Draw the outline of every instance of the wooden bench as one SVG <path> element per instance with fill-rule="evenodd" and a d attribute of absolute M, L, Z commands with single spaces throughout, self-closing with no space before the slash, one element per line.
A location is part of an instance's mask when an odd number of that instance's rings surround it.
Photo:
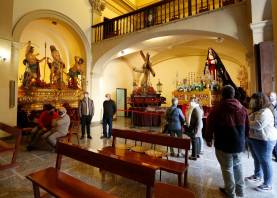
<path fill-rule="evenodd" d="M 21 130 L 15 127 L 10 126 L 3 123 L 0 123 L 0 130 L 4 131 L 6 133 L 10 136 L 14 136 L 16 138 L 14 144 L 8 143 L 3 140 L 0 140 L 0 153 L 5 152 L 11 152 L 13 153 L 12 158 L 10 163 L 6 164 L 0 165 L 0 170 L 13 167 L 16 165 L 16 160 L 17 154 L 19 147 L 21 139 L 22 133 L 21 135 Z"/>
<path fill-rule="evenodd" d="M 103 148 L 102 151 L 104 153 L 116 154 L 115 144 L 117 138 L 122 138 L 137 141 L 170 147 L 177 148 L 185 150 L 184 162 L 179 162 L 171 160 L 159 158 L 150 157 L 143 153 L 136 153 L 132 151 L 125 152 L 124 157 L 130 159 L 141 161 L 141 163 L 147 163 L 159 167 L 160 170 L 176 174 L 178 175 L 178 185 L 181 186 L 182 184 L 182 175 L 184 175 L 184 186 L 187 182 L 188 160 L 188 152 L 190 148 L 190 138 L 181 138 L 173 137 L 158 133 L 148 132 L 140 132 L 129 130 L 113 129 L 112 133 L 113 137 L 112 147 Z"/>
<path fill-rule="evenodd" d="M 146 185 L 147 187 L 147 198 L 151 198 L 151 189 L 154 185 L 155 177 L 155 173 L 158 168 L 147 164 L 140 164 L 120 159 L 116 156 L 108 156 L 82 148 L 78 145 L 74 145 L 62 142 L 57 142 L 56 148 L 57 156 L 56 164 L 56 168 L 48 168 L 31 174 L 26 177 L 33 182 L 33 187 L 35 198 L 40 197 L 39 187 L 43 188 L 46 191 L 52 195 L 58 197 L 93 197 L 97 198 L 108 197 L 115 197 L 108 194 L 68 175 L 60 171 L 62 160 L 63 155 L 98 168 L 102 170 L 105 170 L 133 180 L 137 181 Z"/>

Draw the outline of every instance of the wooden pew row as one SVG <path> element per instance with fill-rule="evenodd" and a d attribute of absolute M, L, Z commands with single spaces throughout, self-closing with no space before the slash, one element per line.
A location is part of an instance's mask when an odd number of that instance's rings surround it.
<path fill-rule="evenodd" d="M 6 164 L 0 165 L 0 170 L 13 167 L 16 165 L 16 159 L 20 144 L 22 134 L 21 130 L 15 127 L 10 126 L 3 123 L 0 123 L 0 130 L 1 130 L 11 135 L 11 136 L 15 136 L 16 139 L 14 144 L 8 143 L 2 140 L 0 140 L 0 153 L 5 152 L 12 152 L 13 154 L 12 158 L 10 163 Z"/>
<path fill-rule="evenodd" d="M 56 164 L 56 168 L 50 168 L 39 171 L 31 174 L 26 177 L 33 182 L 33 187 L 35 198 L 40 197 L 39 187 L 43 188 L 46 191 L 50 194 L 57 197 L 70 197 L 69 194 L 71 194 L 71 197 L 93 197 L 97 198 L 108 197 L 115 197 L 100 190 L 99 189 L 95 190 L 95 188 L 60 171 L 61 168 L 62 158 L 63 155 L 98 168 L 108 171 L 133 180 L 137 181 L 146 185 L 147 186 L 146 197 L 149 198 L 151 197 L 151 189 L 154 185 L 155 177 L 155 173 L 158 167 L 153 166 L 146 164 L 139 164 L 126 161 L 119 159 L 116 155 L 108 156 L 88 150 L 76 145 L 67 144 L 63 142 L 58 142 L 56 147 L 57 157 Z M 48 176 L 49 172 L 53 175 L 50 177 Z M 87 188 L 91 189 L 88 192 Z M 52 184 L 56 182 L 53 186 Z M 97 194 L 94 193 L 97 191 Z"/>
<path fill-rule="evenodd" d="M 154 166 L 158 166 L 160 170 L 170 172 L 178 175 L 178 185 L 181 186 L 182 184 L 182 175 L 184 175 L 184 186 L 187 182 L 188 162 L 188 152 L 190 148 L 190 138 L 180 138 L 168 136 L 160 133 L 146 132 L 140 132 L 129 130 L 113 129 L 112 136 L 113 134 L 113 138 L 112 147 L 115 149 L 107 148 L 103 148 L 102 151 L 103 153 L 108 152 L 111 154 L 116 154 L 115 144 L 117 138 L 121 138 L 126 139 L 159 145 L 177 148 L 185 150 L 184 162 L 177 162 L 172 160 L 157 158 L 153 158 L 145 155 L 145 154 L 141 153 L 135 154 L 141 156 L 137 157 L 142 163 L 147 163 Z M 133 158 L 134 156 L 128 152 L 126 152 L 125 158 Z M 127 156 L 130 155 L 130 157 Z"/>

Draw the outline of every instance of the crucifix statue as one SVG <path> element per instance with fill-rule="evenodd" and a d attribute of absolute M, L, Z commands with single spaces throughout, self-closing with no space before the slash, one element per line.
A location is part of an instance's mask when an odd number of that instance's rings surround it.
<path fill-rule="evenodd" d="M 150 54 L 148 53 L 147 52 L 146 57 L 143 52 L 144 51 L 140 51 L 140 54 L 143 59 L 145 63 L 143 65 L 142 69 L 133 68 L 134 71 L 136 72 L 143 73 L 143 77 L 140 83 L 141 86 L 144 90 L 148 88 L 146 87 L 151 87 L 150 78 L 150 72 L 155 78 L 155 73 L 153 69 L 152 70 L 152 65 L 150 61 Z"/>

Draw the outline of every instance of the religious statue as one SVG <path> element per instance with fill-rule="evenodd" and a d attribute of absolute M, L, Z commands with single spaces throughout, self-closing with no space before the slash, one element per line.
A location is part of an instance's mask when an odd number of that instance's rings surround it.
<path fill-rule="evenodd" d="M 208 53 L 205 66 L 204 73 L 205 75 L 206 73 L 207 68 L 209 72 L 212 76 L 214 81 L 215 80 L 217 79 L 216 74 L 216 67 L 217 61 L 216 57 L 215 52 L 212 48 L 209 48 L 208 51 Z"/>
<path fill-rule="evenodd" d="M 64 83 L 63 78 L 63 70 L 65 67 L 65 65 L 60 56 L 60 54 L 59 52 L 54 45 L 50 45 L 51 55 L 53 59 L 51 63 L 50 58 L 47 58 L 47 62 L 49 67 L 51 71 L 50 74 L 50 84 L 55 87 L 59 88 L 63 88 L 62 87 Z"/>
<path fill-rule="evenodd" d="M 34 48 L 31 44 L 31 41 L 28 41 L 27 48 L 26 46 L 25 58 L 23 61 L 23 63 L 26 67 L 24 74 L 23 80 L 23 84 L 24 88 L 31 88 L 29 87 L 33 85 L 36 86 L 40 81 L 40 70 L 39 63 L 43 61 L 46 57 L 39 59 L 36 57 L 40 54 L 38 53 L 34 54 Z"/>
<path fill-rule="evenodd" d="M 143 65 L 142 69 L 133 68 L 134 71 L 136 72 L 143 73 L 143 77 L 140 83 L 140 84 L 143 89 L 145 93 L 146 91 L 150 86 L 151 88 L 150 77 L 150 72 L 155 78 L 155 73 L 153 69 L 152 68 L 150 61 L 150 56 L 148 52 L 145 57 L 145 55 L 144 55 L 142 51 L 140 51 L 140 53 L 145 62 Z"/>
<path fill-rule="evenodd" d="M 82 66 L 84 62 L 85 61 L 81 58 L 77 56 L 74 57 L 75 61 L 75 64 L 70 68 L 68 73 L 67 75 L 69 76 L 68 85 L 69 88 L 77 89 L 79 88 L 78 85 L 78 75 L 79 77 L 82 73 Z"/>

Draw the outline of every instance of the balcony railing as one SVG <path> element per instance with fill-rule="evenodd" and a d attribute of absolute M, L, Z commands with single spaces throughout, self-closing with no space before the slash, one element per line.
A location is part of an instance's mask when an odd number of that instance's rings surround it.
<path fill-rule="evenodd" d="M 102 40 L 117 36 L 123 35 L 157 25 L 167 23 L 176 20 L 181 19 L 201 13 L 221 8 L 228 5 L 243 1 L 244 0 L 165 0 L 151 5 L 123 15 L 117 17 L 101 23 L 92 26 L 94 37 L 93 35 L 94 42 L 98 42 Z"/>

